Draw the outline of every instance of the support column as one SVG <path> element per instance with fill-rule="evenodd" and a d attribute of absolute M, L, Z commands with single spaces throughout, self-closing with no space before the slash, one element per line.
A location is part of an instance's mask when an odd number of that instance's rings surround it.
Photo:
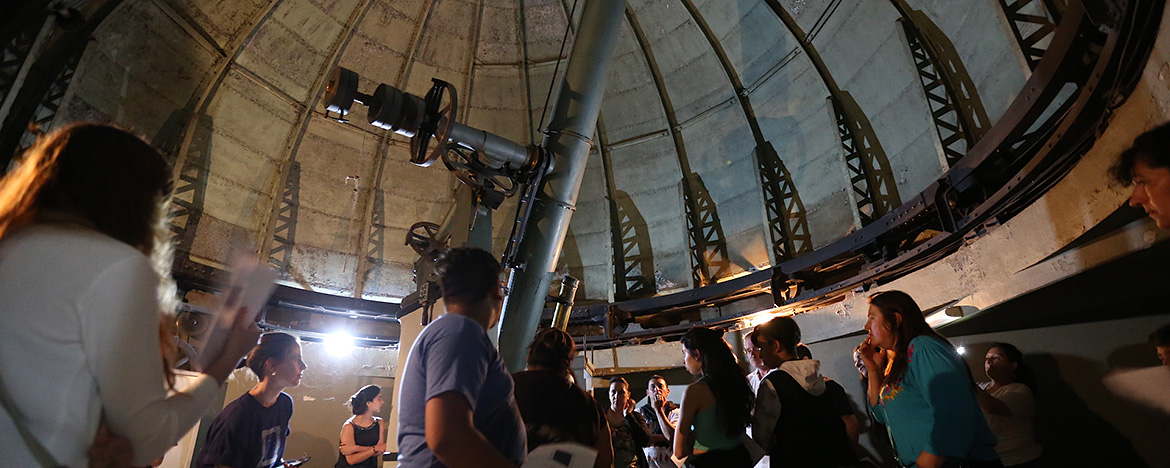
<path fill-rule="evenodd" d="M 545 177 L 545 186 L 537 198 L 537 206 L 533 213 L 518 254 L 519 266 L 511 271 L 499 335 L 499 344 L 502 357 L 509 370 L 515 372 L 523 369 L 525 349 L 534 336 L 543 310 L 549 286 L 577 199 L 591 145 L 588 135 L 593 135 L 603 96 L 610 63 L 625 5 L 625 0 L 589 0 L 585 5 L 579 31 L 574 43 L 564 83 L 559 92 L 543 146 L 555 156 L 555 169 Z"/>

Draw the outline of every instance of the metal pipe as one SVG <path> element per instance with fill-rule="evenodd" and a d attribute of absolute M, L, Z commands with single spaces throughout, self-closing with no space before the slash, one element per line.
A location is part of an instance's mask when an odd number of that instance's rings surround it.
<path fill-rule="evenodd" d="M 528 164 L 529 155 L 526 147 L 489 132 L 455 122 L 448 136 L 448 140 L 479 152 L 485 157 L 487 166 L 498 169 L 506 165 L 511 168 L 518 169 Z"/>
<path fill-rule="evenodd" d="M 564 331 L 567 327 L 577 291 L 580 283 L 578 279 L 568 275 L 564 275 L 561 282 L 560 290 L 556 297 L 556 304 L 553 315 L 552 323 L 554 328 Z"/>
<path fill-rule="evenodd" d="M 545 187 L 537 198 L 537 205 L 517 255 L 522 266 L 511 271 L 508 283 L 509 294 L 505 300 L 498 341 L 502 358 L 511 372 L 523 370 L 525 363 L 525 350 L 535 335 L 548 291 L 584 175 L 586 163 L 602 101 L 612 56 L 627 0 L 587 0 L 565 75 L 542 146 L 553 154 L 556 168 L 545 178 Z"/>

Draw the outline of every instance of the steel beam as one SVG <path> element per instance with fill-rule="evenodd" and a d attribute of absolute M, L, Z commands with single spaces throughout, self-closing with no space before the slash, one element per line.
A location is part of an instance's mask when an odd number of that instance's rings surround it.
<path fill-rule="evenodd" d="M 603 121 L 599 115 L 597 127 L 601 157 L 605 174 L 610 223 L 614 294 L 615 300 L 624 300 L 652 295 L 657 292 L 652 250 L 646 223 L 628 193 L 617 189 L 612 164 L 612 155 Z"/>
<path fill-rule="evenodd" d="M 286 142 L 284 154 L 279 160 L 285 161 L 275 179 L 276 183 L 283 185 L 284 196 L 278 202 L 274 197 L 273 205 L 269 207 L 270 218 L 266 223 L 257 244 L 259 257 L 264 258 L 277 267 L 280 274 L 287 279 L 290 274 L 291 255 L 295 241 L 295 226 L 297 219 L 298 206 L 289 206 L 289 183 L 299 183 L 299 164 L 296 160 L 302 142 L 316 108 L 324 91 L 325 85 L 341 58 L 343 50 L 348 44 L 373 4 L 373 0 L 365 0 L 354 7 L 343 31 L 331 50 L 309 91 L 307 98 L 302 104 L 294 130 Z M 275 186 L 269 193 L 276 192 L 279 186 Z M 297 171 L 295 177 L 290 171 Z"/>
<path fill-rule="evenodd" d="M 53 120 L 70 83 L 77 65 L 85 51 L 92 33 L 109 14 L 121 4 L 121 0 L 108 0 L 103 3 L 91 4 L 89 17 L 84 19 L 81 27 L 74 29 L 59 28 L 49 39 L 45 52 L 39 56 L 29 69 L 0 127 L 0 171 L 6 171 L 9 163 L 23 145 L 31 144 L 35 137 L 30 128 L 45 130 L 42 125 Z"/>
<path fill-rule="evenodd" d="M 765 215 L 769 229 L 774 262 L 780 262 L 813 250 L 804 208 L 789 172 L 772 146 L 764 137 L 750 100 L 750 96 L 721 43 L 695 5 L 692 0 L 681 0 L 693 20 L 703 33 L 730 82 L 747 121 L 756 145 L 755 153 L 764 201 Z"/>
<path fill-rule="evenodd" d="M 867 117 L 849 94 L 840 88 L 810 39 L 779 0 L 764 0 L 779 18 L 796 40 L 803 51 L 807 55 L 828 89 L 831 106 L 835 116 L 860 220 L 863 226 L 883 216 L 900 205 L 901 201 L 888 159 Z"/>
<path fill-rule="evenodd" d="M 1055 33 L 1062 6 L 1053 0 L 998 0 L 997 2 L 1021 54 L 1023 60 L 1029 70 L 1034 70 L 1043 56 L 1048 44 L 1040 44 Z"/>
<path fill-rule="evenodd" d="M 632 8 L 627 5 L 625 14 L 648 66 L 666 116 L 682 174 L 682 192 L 691 261 L 692 279 L 695 287 L 705 286 L 730 273 L 730 262 L 724 235 L 715 204 L 702 182 L 701 176 L 692 171 L 680 125 L 662 74 L 659 68 L 651 46 Z"/>
<path fill-rule="evenodd" d="M 898 21 L 901 25 L 925 95 L 947 167 L 954 166 L 986 132 L 990 124 L 977 90 L 954 46 L 941 30 L 923 12 L 911 9 L 905 0 L 890 0 L 901 17 Z"/>
<path fill-rule="evenodd" d="M 525 349 L 535 335 L 555 268 L 582 182 L 591 142 L 588 136 L 593 135 L 608 76 L 610 61 L 619 31 L 625 0 L 586 0 L 583 16 L 549 126 L 549 131 L 542 145 L 556 157 L 555 169 L 545 177 L 545 186 L 537 198 L 537 205 L 518 253 L 518 260 L 523 266 L 511 271 L 498 340 L 503 360 L 510 370 L 518 371 L 524 368 Z"/>

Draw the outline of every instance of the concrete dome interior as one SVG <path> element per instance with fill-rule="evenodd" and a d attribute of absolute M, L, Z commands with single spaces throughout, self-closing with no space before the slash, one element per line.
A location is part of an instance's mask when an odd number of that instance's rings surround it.
<path fill-rule="evenodd" d="M 587 168 L 556 271 L 582 279 L 577 304 L 610 303 L 687 291 L 764 270 L 841 241 L 933 187 L 1009 112 L 1053 39 L 1066 1 L 902 0 L 851 2 L 836 0 L 629 0 L 620 28 Z M 359 89 L 369 93 L 381 82 L 421 97 L 435 77 L 452 83 L 459 93 L 458 121 L 523 144 L 540 143 L 549 118 L 549 96 L 556 96 L 585 3 L 580 0 L 405 0 L 95 1 L 65 2 L 93 21 L 92 40 L 68 62 L 69 81 L 33 118 L 44 127 L 81 119 L 117 122 L 142 134 L 176 159 L 177 268 L 195 276 L 224 269 L 239 252 L 267 258 L 291 286 L 336 295 L 397 303 L 416 290 L 412 272 L 417 254 L 401 242 L 416 221 L 440 222 L 456 204 L 454 193 L 460 182 L 443 168 L 410 165 L 409 140 L 367 124 L 360 111 L 345 123 L 328 116 L 321 95 L 334 68 L 344 67 L 360 74 Z M 1038 249 L 1051 255 L 1119 206 L 1119 192 L 1109 188 L 1113 198 L 1093 205 L 1094 215 L 1076 228 L 1054 227 L 1061 239 Z M 44 53 L 54 34 L 43 16 L 22 26 L 32 58 Z M 515 197 L 494 212 L 494 253 L 502 253 L 514 221 Z M 968 297 L 978 285 L 938 295 L 932 307 Z M 5 89 L 3 112 L 9 113 L 17 96 Z M 826 334 L 856 330 L 851 319 Z M 1077 90 L 1060 90 L 1066 100 Z"/>
<path fill-rule="evenodd" d="M 460 121 L 524 144 L 540 141 L 546 97 L 572 46 L 562 47 L 574 2 L 553 0 L 479 1 L 297 1 L 207 2 L 160 0 L 120 4 L 96 30 L 58 113 L 61 120 L 93 119 L 117 121 L 166 146 L 197 180 L 198 201 L 185 217 L 179 252 L 196 262 L 222 267 L 234 251 L 268 254 L 290 281 L 311 290 L 395 301 L 411 293 L 414 253 L 400 242 L 415 221 L 439 222 L 452 204 L 456 180 L 446 170 L 408 165 L 407 141 L 365 124 L 363 116 L 346 125 L 326 118 L 319 98 L 327 75 L 336 64 L 359 72 L 363 92 L 382 82 L 421 96 L 435 77 L 456 84 L 461 102 Z M 907 1 L 633 1 L 629 5 L 613 60 L 595 144 L 560 265 L 584 280 L 580 300 L 608 301 L 697 287 L 688 242 L 683 173 L 696 173 L 718 222 L 717 250 L 702 278 L 712 281 L 771 265 L 776 261 L 754 148 L 758 141 L 770 142 L 788 172 L 805 224 L 797 254 L 837 240 L 861 226 L 826 82 L 796 39 L 798 33 L 817 51 L 834 85 L 851 97 L 867 118 L 887 164 L 894 197 L 920 192 L 948 166 L 902 23 L 926 24 L 949 37 L 971 99 L 983 108 L 978 128 L 990 128 L 1018 93 L 1030 71 L 996 2 Z M 614 286 L 614 239 L 627 241 L 625 254 L 643 283 Z M 511 200 L 496 213 L 495 246 L 502 251 L 514 211 Z M 798 30 L 787 28 L 772 6 L 787 10 Z M 296 205 L 292 220 L 280 221 L 289 199 Z M 611 223 L 612 208 L 622 211 L 620 223 Z M 737 101 L 737 94 L 749 102 L 750 116 Z"/>

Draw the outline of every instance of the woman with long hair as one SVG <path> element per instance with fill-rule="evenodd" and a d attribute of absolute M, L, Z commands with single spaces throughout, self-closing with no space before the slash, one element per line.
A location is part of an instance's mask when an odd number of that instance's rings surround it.
<path fill-rule="evenodd" d="M 724 332 L 704 327 L 694 327 L 682 337 L 686 370 L 699 379 L 687 387 L 682 398 L 679 420 L 674 438 L 674 455 L 679 459 L 688 457 L 687 465 L 698 468 L 709 467 L 731 468 L 751 467 L 752 460 L 744 444 L 746 427 L 749 423 L 754 402 L 754 395 L 743 372 L 730 348 L 722 337 Z"/>
<path fill-rule="evenodd" d="M 1035 411 L 1034 392 L 1034 379 L 1030 369 L 1023 363 L 1023 354 L 1013 345 L 1006 343 L 994 343 L 985 355 L 985 372 L 990 381 L 979 383 L 977 398 L 991 429 L 998 439 L 996 451 L 1004 465 L 1010 467 L 1032 468 L 1043 466 L 1040 460 L 1043 448 L 1034 440 L 1032 419 Z"/>
<path fill-rule="evenodd" d="M 170 236 L 165 215 L 172 176 L 167 159 L 139 137 L 113 126 L 79 122 L 43 136 L 0 181 L 0 311 L 0 379 L 11 406 L 0 412 L 0 452 L 11 466 L 59 465 L 84 467 L 91 444 L 110 440 L 110 433 L 126 438 L 133 453 L 129 462 L 143 467 L 162 456 L 199 420 L 240 358 L 255 344 L 260 331 L 239 312 L 219 356 L 212 356 L 202 375 L 183 391 L 168 395 L 174 376 L 160 349 L 173 345 L 173 337 L 162 328 L 173 323 L 177 302 L 171 268 Z"/>
<path fill-rule="evenodd" d="M 950 343 L 930 328 L 920 308 L 910 296 L 900 291 L 888 291 L 872 295 L 865 329 L 870 333 L 859 349 L 868 374 L 867 395 L 873 414 L 889 430 L 898 462 L 902 465 L 923 468 L 950 467 L 1002 467 L 994 450 L 995 440 L 976 402 L 974 383 L 969 369 Z M 879 367 L 877 353 L 886 354 L 886 364 Z"/>
<path fill-rule="evenodd" d="M 204 468 L 221 467 L 275 467 L 285 462 L 282 458 L 293 409 L 292 397 L 282 390 L 298 386 L 307 367 L 301 357 L 301 348 L 297 338 L 284 332 L 268 332 L 261 336 L 260 341 L 247 357 L 246 365 L 260 380 L 254 387 L 223 408 L 211 424 L 206 440 L 198 458 L 198 466 Z"/>
<path fill-rule="evenodd" d="M 570 369 L 572 361 L 577 351 L 572 337 L 564 331 L 554 328 L 546 328 L 538 331 L 528 350 L 527 361 L 527 370 L 513 374 L 515 399 L 526 427 L 529 452 L 542 445 L 552 443 L 571 442 L 588 446 L 597 450 L 594 468 L 612 467 L 614 458 L 610 435 L 610 428 L 597 403 L 591 395 L 583 390 L 573 381 Z"/>
<path fill-rule="evenodd" d="M 339 458 L 334 468 L 376 468 L 379 455 L 385 452 L 385 430 L 382 418 L 373 415 L 381 411 L 384 403 L 380 387 L 373 385 L 367 385 L 351 396 L 348 403 L 354 415 L 343 424 L 340 436 Z"/>

